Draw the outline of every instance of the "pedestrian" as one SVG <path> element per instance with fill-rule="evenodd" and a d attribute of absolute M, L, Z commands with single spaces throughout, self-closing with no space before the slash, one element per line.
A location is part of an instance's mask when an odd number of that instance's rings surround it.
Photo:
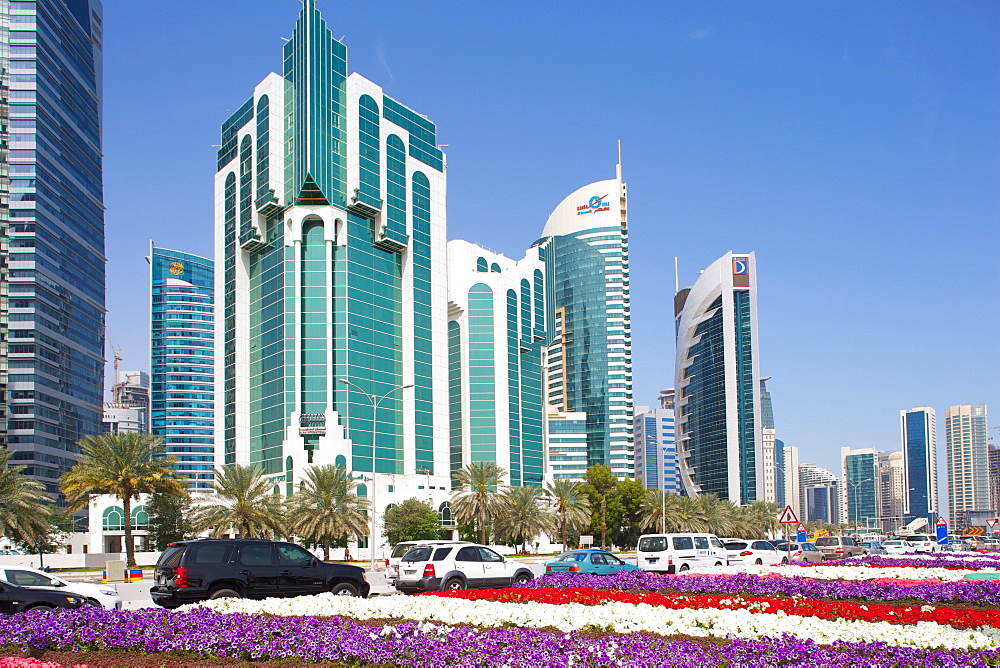
<path fill-rule="evenodd" d="M 349 547 L 345 547 L 345 555 L 344 560 L 348 562 L 352 561 L 351 555 L 349 549 Z"/>

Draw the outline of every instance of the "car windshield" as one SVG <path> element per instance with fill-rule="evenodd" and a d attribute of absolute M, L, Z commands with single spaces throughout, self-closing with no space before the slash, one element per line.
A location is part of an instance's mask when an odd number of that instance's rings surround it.
<path fill-rule="evenodd" d="M 413 543 L 403 543 L 396 545 L 390 555 L 390 558 L 399 558 L 403 556 L 413 547 Z"/>
<path fill-rule="evenodd" d="M 162 567 L 175 567 L 180 563 L 181 557 L 185 550 L 185 546 L 181 545 L 169 545 L 160 558 L 158 565 Z"/>
<path fill-rule="evenodd" d="M 406 552 L 401 561 L 411 562 L 428 561 L 432 552 L 432 548 L 427 546 L 421 546 L 419 547 L 415 547 Z"/>
<path fill-rule="evenodd" d="M 730 541 L 723 544 L 727 550 L 743 550 L 747 548 L 747 543 L 740 541 Z"/>
<path fill-rule="evenodd" d="M 815 543 L 817 547 L 832 546 L 838 546 L 840 543 L 840 539 L 835 537 L 821 537 L 816 539 Z"/>
<path fill-rule="evenodd" d="M 582 552 L 568 552 L 560 555 L 556 557 L 555 561 L 560 562 L 567 562 L 582 561 L 586 559 L 587 554 Z"/>
<path fill-rule="evenodd" d="M 644 552 L 658 552 L 666 550 L 666 538 L 661 536 L 655 536 L 651 537 L 642 537 L 639 542 L 638 546 L 638 550 Z"/>

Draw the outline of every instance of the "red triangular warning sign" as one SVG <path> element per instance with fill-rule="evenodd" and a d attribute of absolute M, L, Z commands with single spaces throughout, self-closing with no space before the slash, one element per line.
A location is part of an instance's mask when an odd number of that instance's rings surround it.
<path fill-rule="evenodd" d="M 798 524 L 799 521 L 795 514 L 790 505 L 787 505 L 781 515 L 778 521 L 780 523 Z"/>

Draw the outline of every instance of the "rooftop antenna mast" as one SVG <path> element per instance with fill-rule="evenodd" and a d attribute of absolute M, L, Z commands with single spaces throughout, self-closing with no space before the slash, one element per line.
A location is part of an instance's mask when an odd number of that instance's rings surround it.
<path fill-rule="evenodd" d="M 679 277 L 678 260 L 678 256 L 675 256 L 674 261 L 675 259 L 675 293 L 679 292 Z"/>
<path fill-rule="evenodd" d="M 621 182 L 622 176 L 622 163 L 621 142 L 620 138 L 617 143 L 618 149 L 618 159 L 616 167 L 616 178 Z"/>

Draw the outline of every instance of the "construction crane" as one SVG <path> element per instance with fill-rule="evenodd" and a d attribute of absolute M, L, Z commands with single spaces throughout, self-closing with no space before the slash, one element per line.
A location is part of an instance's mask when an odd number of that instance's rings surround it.
<path fill-rule="evenodd" d="M 113 354 L 114 385 L 119 383 L 119 363 L 123 358 L 123 351 L 121 347 L 116 346 L 111 338 L 107 327 L 105 327 L 105 332 L 108 345 L 111 349 Z"/>

